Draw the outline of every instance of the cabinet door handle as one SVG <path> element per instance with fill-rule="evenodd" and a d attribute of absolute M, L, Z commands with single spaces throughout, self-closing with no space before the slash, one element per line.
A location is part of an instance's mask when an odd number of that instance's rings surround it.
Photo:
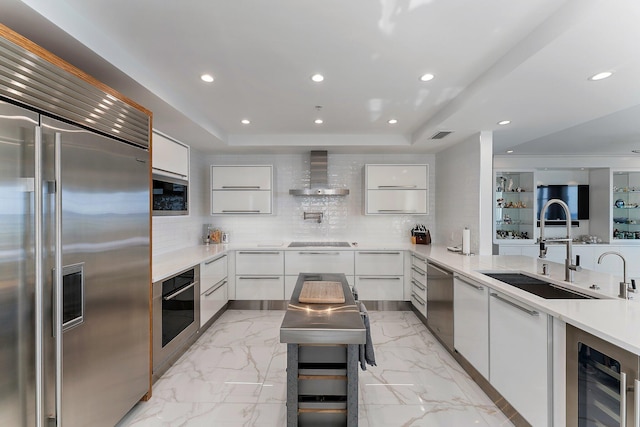
<path fill-rule="evenodd" d="M 626 385 L 627 381 L 627 376 L 625 372 L 620 372 L 620 427 L 626 427 L 627 425 L 626 421 L 627 405 L 627 398 L 626 400 L 627 389 Z M 635 408 L 636 412 L 639 409 Z"/>
<path fill-rule="evenodd" d="M 501 297 L 497 294 L 495 293 L 491 293 L 491 296 L 524 312 L 530 315 L 531 316 L 539 316 L 539 312 L 525 308 L 507 299 Z"/>
<path fill-rule="evenodd" d="M 412 257 L 417 259 L 422 262 L 426 262 L 426 259 L 424 259 L 418 256 L 413 253 L 411 255 Z"/>
<path fill-rule="evenodd" d="M 260 210 L 222 210 L 222 213 L 260 213 Z"/>
<path fill-rule="evenodd" d="M 415 266 L 412 266 L 411 269 L 422 276 L 426 276 L 426 272 L 422 271 L 422 270 Z"/>
<path fill-rule="evenodd" d="M 362 280 L 399 280 L 402 278 L 398 277 L 386 277 L 366 276 L 359 276 L 359 279 Z"/>
<path fill-rule="evenodd" d="M 221 259 L 226 257 L 228 255 L 224 255 L 222 256 L 209 261 L 205 262 L 205 265 L 209 265 L 219 260 L 221 260 Z"/>
<path fill-rule="evenodd" d="M 484 290 L 484 286 L 480 286 L 466 280 L 459 276 L 455 276 L 456 279 L 463 283 L 480 291 Z"/>
<path fill-rule="evenodd" d="M 422 287 L 420 283 L 415 281 L 416 280 L 411 280 L 411 283 L 417 287 L 422 291 L 424 291 L 427 289 L 425 288 L 423 286 Z"/>
<path fill-rule="evenodd" d="M 241 190 L 252 189 L 258 189 L 262 188 L 258 185 L 259 186 L 221 186 L 222 189 L 237 189 Z"/>
<path fill-rule="evenodd" d="M 238 277 L 238 279 L 243 280 L 280 280 L 280 276 L 253 276 L 249 277 Z"/>
<path fill-rule="evenodd" d="M 209 296 L 213 293 L 219 289 L 227 283 L 227 279 L 223 279 L 217 283 L 208 291 L 204 294 L 206 296 L 204 297 Z"/>
<path fill-rule="evenodd" d="M 302 252 L 297 252 L 301 255 L 340 255 L 340 252 L 320 252 L 304 251 L 300 251 Z"/>
<path fill-rule="evenodd" d="M 281 253 L 278 251 L 240 251 L 237 253 L 241 254 L 258 255 L 264 255 L 262 254 L 269 255 L 278 255 Z"/>
<path fill-rule="evenodd" d="M 392 209 L 378 209 L 378 212 L 384 213 L 388 212 L 389 213 L 415 213 L 416 211 L 415 209 L 413 210 Z"/>
<path fill-rule="evenodd" d="M 417 185 L 379 185 L 378 188 L 383 189 L 402 189 L 413 188 L 417 188 Z"/>
<path fill-rule="evenodd" d="M 399 255 L 402 253 L 398 252 L 389 252 L 371 251 L 362 251 L 358 253 L 360 254 L 373 255 Z"/>
<path fill-rule="evenodd" d="M 635 412 L 634 410 L 635 415 L 634 426 L 636 427 L 640 427 L 640 380 L 636 379 L 635 382 L 634 394 L 635 400 Z"/>
<path fill-rule="evenodd" d="M 411 297 L 419 304 L 423 306 L 425 306 L 425 303 L 420 300 L 415 294 L 412 294 Z"/>

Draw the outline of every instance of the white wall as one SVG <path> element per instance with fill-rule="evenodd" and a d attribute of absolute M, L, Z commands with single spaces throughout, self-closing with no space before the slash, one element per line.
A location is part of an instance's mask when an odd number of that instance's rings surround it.
<path fill-rule="evenodd" d="M 211 224 L 230 233 L 231 242 L 279 242 L 291 240 L 343 240 L 353 242 L 407 242 L 410 237 L 409 230 L 417 223 L 421 223 L 431 230 L 435 230 L 435 155 L 390 154 L 332 154 L 329 149 L 328 161 L 329 185 L 350 188 L 350 195 L 343 197 L 295 197 L 289 195 L 289 189 L 309 186 L 309 153 L 258 155 L 247 154 L 225 155 L 204 154 L 192 149 L 190 187 L 191 200 L 190 215 L 186 217 L 153 217 L 153 253 L 158 254 L 198 244 L 203 233 L 203 224 Z M 372 163 L 394 164 L 429 163 L 429 183 L 430 187 L 429 210 L 432 214 L 417 216 L 409 215 L 377 216 L 363 216 L 363 165 Z M 274 215 L 224 216 L 210 216 L 209 211 L 209 168 L 211 164 L 224 165 L 240 165 L 269 164 L 274 166 Z M 325 214 L 322 223 L 302 219 L 304 211 L 321 211 Z"/>
<path fill-rule="evenodd" d="M 471 249 L 473 253 L 491 254 L 492 183 L 491 144 L 491 134 L 482 132 L 452 147 L 436 154 L 436 217 L 438 221 L 436 237 L 436 242 L 447 246 L 460 245 L 462 240 L 462 231 L 465 227 L 469 227 L 471 236 Z M 486 193 L 487 197 L 480 197 Z M 489 202 L 483 204 L 484 199 Z"/>

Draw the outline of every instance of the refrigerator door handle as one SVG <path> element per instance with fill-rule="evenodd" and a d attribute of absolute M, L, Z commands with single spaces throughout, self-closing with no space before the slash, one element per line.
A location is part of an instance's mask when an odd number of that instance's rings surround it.
<path fill-rule="evenodd" d="M 62 427 L 62 398 L 63 340 L 63 278 L 62 255 L 62 205 L 61 176 L 61 134 L 56 132 L 54 147 L 54 170 L 56 186 L 55 197 L 55 271 L 54 294 L 54 308 L 53 312 L 55 317 L 54 321 L 55 349 L 55 395 L 56 427 Z"/>

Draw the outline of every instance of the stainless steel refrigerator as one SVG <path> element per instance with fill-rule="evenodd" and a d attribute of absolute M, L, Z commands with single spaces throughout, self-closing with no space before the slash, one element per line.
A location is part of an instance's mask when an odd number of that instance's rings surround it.
<path fill-rule="evenodd" d="M 46 426 L 53 420 L 58 427 L 113 426 L 147 391 L 149 386 L 150 356 L 149 284 L 150 278 L 149 151 L 143 148 L 36 113 L 0 98 L 0 426 Z"/>

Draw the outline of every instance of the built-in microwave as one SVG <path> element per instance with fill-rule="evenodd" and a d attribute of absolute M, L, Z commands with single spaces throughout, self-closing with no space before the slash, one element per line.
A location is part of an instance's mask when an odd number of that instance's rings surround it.
<path fill-rule="evenodd" d="M 153 215 L 167 216 L 172 215 L 188 215 L 188 181 L 182 179 L 153 174 L 153 178 L 152 205 Z"/>

